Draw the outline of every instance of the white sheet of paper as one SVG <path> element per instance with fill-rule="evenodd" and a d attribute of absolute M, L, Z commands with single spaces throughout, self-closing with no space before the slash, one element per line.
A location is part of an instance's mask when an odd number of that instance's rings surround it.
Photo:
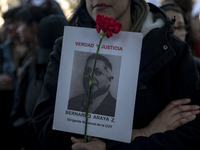
<path fill-rule="evenodd" d="M 125 32 L 121 31 L 109 38 L 105 37 L 102 42 L 99 54 L 107 58 L 112 66 L 112 70 L 111 73 L 113 77 L 111 81 L 109 90 L 111 95 L 116 101 L 114 105 L 108 106 L 108 110 L 104 104 L 105 109 L 103 113 L 110 110 L 111 106 L 115 108 L 114 115 L 104 114 L 103 116 L 101 112 L 89 113 L 88 128 L 87 134 L 90 136 L 114 140 L 127 143 L 131 142 L 132 127 L 133 121 L 135 101 L 137 86 L 138 74 L 140 61 L 141 49 L 143 36 L 141 33 Z M 99 43 L 100 35 L 95 29 L 66 26 L 64 32 L 60 67 L 57 92 L 55 109 L 53 125 L 53 129 L 68 132 L 84 135 L 85 125 L 85 112 L 72 108 L 68 108 L 69 99 L 84 93 L 83 82 L 83 76 L 87 59 L 91 54 L 96 54 L 97 46 Z M 82 104 L 76 102 L 77 106 Z"/>

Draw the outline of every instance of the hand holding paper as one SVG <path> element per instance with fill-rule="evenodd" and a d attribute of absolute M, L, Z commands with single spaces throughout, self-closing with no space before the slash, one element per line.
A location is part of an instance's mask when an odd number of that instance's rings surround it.
<path fill-rule="evenodd" d="M 77 139 L 73 137 L 72 136 L 71 140 L 74 144 L 72 146 L 72 150 L 106 150 L 106 144 L 102 141 L 96 138 L 92 138 L 90 142 L 86 143 L 84 143 L 84 139 Z"/>

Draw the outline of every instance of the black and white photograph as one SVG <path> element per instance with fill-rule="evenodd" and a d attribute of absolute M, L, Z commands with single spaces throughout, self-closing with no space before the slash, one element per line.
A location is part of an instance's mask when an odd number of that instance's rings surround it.
<path fill-rule="evenodd" d="M 89 113 L 97 114 L 102 115 L 114 117 L 115 115 L 115 111 L 117 99 L 117 94 L 120 68 L 121 64 L 121 56 L 108 55 L 102 54 L 98 54 L 96 65 L 94 72 L 93 82 L 93 86 L 90 99 L 89 109 Z M 96 55 L 96 53 L 84 52 L 79 51 L 75 51 L 74 54 L 73 66 L 72 75 L 69 98 L 68 109 L 71 110 L 86 112 L 86 103 L 88 95 L 89 85 L 89 80 L 92 73 L 93 68 Z"/>

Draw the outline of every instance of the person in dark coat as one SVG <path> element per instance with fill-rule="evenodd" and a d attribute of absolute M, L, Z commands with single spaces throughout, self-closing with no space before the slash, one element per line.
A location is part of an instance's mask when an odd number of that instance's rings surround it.
<path fill-rule="evenodd" d="M 70 25 L 82 27 L 88 27 L 95 28 L 95 23 L 96 15 L 101 13 L 107 16 L 114 18 L 122 23 L 122 31 L 126 31 L 139 32 L 143 34 L 143 39 L 140 65 L 135 108 L 131 143 L 125 143 L 109 140 L 93 138 L 87 143 L 83 143 L 83 136 L 70 133 L 53 130 L 52 128 L 56 95 L 59 68 L 62 46 L 62 37 L 56 41 L 55 48 L 51 54 L 49 66 L 48 65 L 42 92 L 37 102 L 33 115 L 33 122 L 37 135 L 47 150 L 51 150 L 55 149 L 76 150 L 85 149 L 106 150 L 152 150 L 156 149 L 163 150 L 175 150 L 179 149 L 184 150 L 199 149 L 200 145 L 200 118 L 199 114 L 200 96 L 200 79 L 194 60 L 187 44 L 173 35 L 173 30 L 172 23 L 165 14 L 164 12 L 154 5 L 148 4 L 143 0 L 123 0 L 107 1 L 81 0 L 78 7 L 70 21 Z"/>
<path fill-rule="evenodd" d="M 0 46 L 0 100 L 1 98 L 0 107 L 0 114 L 1 122 L 0 126 L 1 134 L 0 149 L 5 142 L 4 137 L 6 136 L 6 132 L 5 131 L 9 116 L 13 103 L 13 97 L 16 84 L 18 77 L 17 79 L 16 71 L 19 66 L 20 56 L 23 55 L 24 50 L 26 49 L 26 45 L 24 43 L 20 42 L 18 34 L 17 35 L 18 22 L 16 14 L 21 8 L 21 6 L 17 7 L 15 7 L 11 9 L 10 9 L 3 14 L 4 24 L 4 30 L 7 39 Z"/>
<path fill-rule="evenodd" d="M 185 16 L 184 15 L 184 14 L 181 9 L 177 6 L 173 4 L 167 4 L 160 7 L 160 8 L 165 11 L 167 15 L 170 19 L 174 19 L 174 21 L 175 21 L 173 25 L 174 29 L 174 35 L 175 35 L 182 40 L 186 42 L 187 42 L 188 45 L 190 45 L 191 40 L 189 28 L 193 28 L 189 26 L 188 21 L 187 21 Z M 198 57 L 193 55 L 194 59 L 195 60 L 198 71 L 200 72 L 200 58 Z"/>
<path fill-rule="evenodd" d="M 38 25 L 36 34 L 38 41 L 37 54 L 29 59 L 23 68 L 22 73 L 17 84 L 14 96 L 14 104 L 10 116 L 8 128 L 9 137 L 8 139 L 12 144 L 8 146 L 8 148 L 17 150 L 18 149 L 24 148 L 27 150 L 43 150 L 42 146 L 38 140 L 36 135 L 32 123 L 32 115 L 35 104 L 40 93 L 42 88 L 45 72 L 46 74 L 46 68 L 49 61 L 49 55 L 52 51 L 54 43 L 56 39 L 63 35 L 64 27 L 68 22 L 64 16 L 58 15 L 50 15 L 42 19 Z"/>

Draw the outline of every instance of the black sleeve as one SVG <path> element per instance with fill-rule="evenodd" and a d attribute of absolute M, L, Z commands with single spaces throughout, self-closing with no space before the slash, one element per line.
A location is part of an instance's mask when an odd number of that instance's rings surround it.
<path fill-rule="evenodd" d="M 39 97 L 33 113 L 33 123 L 34 127 L 39 139 L 44 147 L 49 150 L 61 149 L 70 150 L 72 144 L 70 139 L 72 135 L 68 133 L 54 130 L 52 128 L 53 123 L 53 119 L 55 103 L 56 96 L 57 84 L 59 69 L 61 51 L 62 43 L 62 39 L 58 39 L 55 44 L 53 52 L 50 55 L 50 63 L 48 64 L 47 71 L 45 77 L 43 86 L 42 91 Z"/>
<path fill-rule="evenodd" d="M 200 116 L 198 113 L 195 120 L 179 127 L 177 129 L 168 131 L 164 133 L 158 133 L 154 134 L 149 137 L 137 137 L 134 141 L 129 144 L 107 141 L 107 150 L 122 150 L 120 149 L 127 150 L 200 150 Z M 199 74 L 195 65 L 195 62 L 187 45 L 182 44 L 180 45 L 176 45 L 180 48 L 177 48 L 176 55 L 171 61 L 169 65 L 170 65 L 173 83 L 171 89 L 173 93 L 173 100 L 183 98 L 191 98 L 191 104 L 200 105 L 200 93 Z M 140 118 L 143 119 L 145 118 Z"/>
<path fill-rule="evenodd" d="M 2 73 L 3 58 L 2 49 L 0 46 L 0 73 Z"/>

